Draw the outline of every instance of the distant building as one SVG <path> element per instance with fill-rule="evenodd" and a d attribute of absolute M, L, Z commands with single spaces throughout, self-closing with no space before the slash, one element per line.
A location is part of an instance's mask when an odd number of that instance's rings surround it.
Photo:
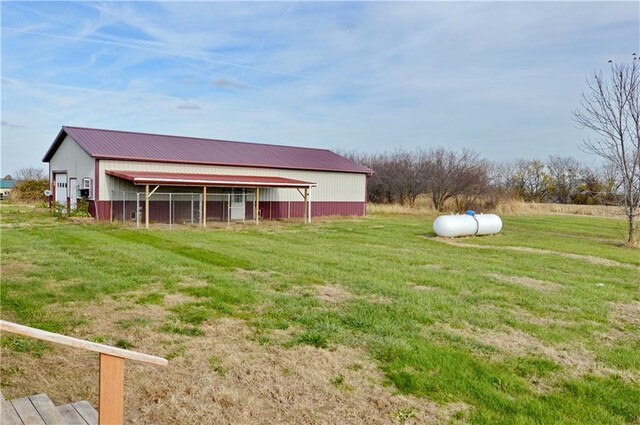
<path fill-rule="evenodd" d="M 42 161 L 48 162 L 53 200 L 73 208 L 79 197 L 88 198 L 91 214 L 100 220 L 141 219 L 162 222 L 178 222 L 189 218 L 203 224 L 210 220 L 276 219 L 333 215 L 366 215 L 367 178 L 373 171 L 329 150 L 253 143 L 63 126 Z M 149 215 L 144 214 L 148 205 Z"/>
<path fill-rule="evenodd" d="M 12 179 L 1 179 L 0 182 L 0 200 L 3 199 L 7 199 L 9 198 L 14 187 L 15 187 L 16 181 Z"/>

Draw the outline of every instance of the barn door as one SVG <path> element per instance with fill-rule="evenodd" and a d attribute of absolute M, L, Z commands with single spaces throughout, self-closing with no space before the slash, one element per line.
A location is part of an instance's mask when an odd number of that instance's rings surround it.
<path fill-rule="evenodd" d="M 245 194 L 243 188 L 233 188 L 231 196 L 230 215 L 230 220 L 245 220 Z"/>
<path fill-rule="evenodd" d="M 55 200 L 60 204 L 66 206 L 67 204 L 68 193 L 67 182 L 67 173 L 58 173 L 54 175 L 55 189 Z"/>

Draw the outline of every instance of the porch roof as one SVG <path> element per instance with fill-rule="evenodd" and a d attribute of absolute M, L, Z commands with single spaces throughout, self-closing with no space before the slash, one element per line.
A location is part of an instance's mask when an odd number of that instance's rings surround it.
<path fill-rule="evenodd" d="M 253 187 L 308 188 L 316 186 L 316 183 L 279 177 L 267 176 L 229 175 L 196 174 L 186 173 L 172 173 L 137 171 L 105 170 L 106 174 L 130 181 L 136 185 L 189 186 L 235 187 Z"/>

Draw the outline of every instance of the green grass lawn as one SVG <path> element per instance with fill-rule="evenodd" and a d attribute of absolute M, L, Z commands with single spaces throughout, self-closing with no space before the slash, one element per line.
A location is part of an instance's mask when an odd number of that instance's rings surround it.
<path fill-rule="evenodd" d="M 200 326 L 228 316 L 248 322 L 262 344 L 279 344 L 289 347 L 306 344 L 330 350 L 340 345 L 364 348 L 397 392 L 426 398 L 442 404 L 463 403 L 469 407 L 453 419 L 474 423 L 640 423 L 640 250 L 623 247 L 624 220 L 562 215 L 504 216 L 504 231 L 496 236 L 458 239 L 453 244 L 432 234 L 432 217 L 382 215 L 360 218 L 320 220 L 312 225 L 268 223 L 224 229 L 136 230 L 103 224 L 73 224 L 24 207 L 2 206 L 2 318 L 61 333 L 71 333 L 76 326 L 92 326 L 92 310 L 75 317 L 63 313 L 70 302 L 77 307 L 105 298 L 137 297 L 135 303 L 161 305 L 169 294 L 181 293 L 196 298 L 167 308 L 166 322 L 153 331 L 201 338 Z M 13 351 L 36 350 L 45 357 L 46 351 L 5 336 L 2 344 Z M 287 341 L 272 337 L 277 330 L 291 330 Z M 141 326 L 135 320 L 120 324 L 123 328 Z M 333 293 L 341 302 L 328 300 Z"/>

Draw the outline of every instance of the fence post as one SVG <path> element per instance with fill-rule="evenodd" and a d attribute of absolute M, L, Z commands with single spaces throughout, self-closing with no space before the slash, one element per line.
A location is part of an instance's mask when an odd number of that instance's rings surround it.
<path fill-rule="evenodd" d="M 203 227 L 206 227 L 207 215 L 207 204 L 206 206 L 207 200 L 207 188 L 205 185 L 203 188 L 203 210 L 202 208 L 203 214 L 203 219 L 202 224 L 203 222 Z"/>
<path fill-rule="evenodd" d="M 172 226 L 172 195 L 173 194 L 169 193 L 169 227 L 171 230 Z"/>
<path fill-rule="evenodd" d="M 139 228 L 140 226 L 140 202 L 139 198 L 140 196 L 140 192 L 136 192 L 136 228 Z"/>

